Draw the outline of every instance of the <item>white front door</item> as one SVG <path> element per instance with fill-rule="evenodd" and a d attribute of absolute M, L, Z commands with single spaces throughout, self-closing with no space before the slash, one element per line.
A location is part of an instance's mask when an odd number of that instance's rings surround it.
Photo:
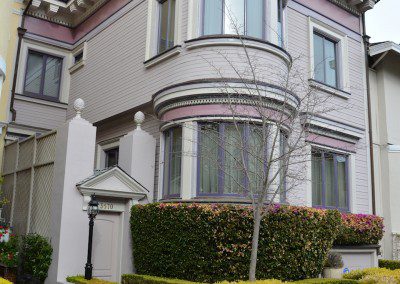
<path fill-rule="evenodd" d="M 119 276 L 119 254 L 120 232 L 120 226 L 121 213 L 106 213 L 100 212 L 97 216 L 95 220 L 93 239 L 93 277 L 118 282 L 120 281 Z"/>

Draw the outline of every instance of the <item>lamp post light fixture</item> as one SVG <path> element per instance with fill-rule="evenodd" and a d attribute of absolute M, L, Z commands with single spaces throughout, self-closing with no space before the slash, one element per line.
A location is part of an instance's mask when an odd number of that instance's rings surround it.
<path fill-rule="evenodd" d="M 96 198 L 94 193 L 91 197 L 91 199 L 88 204 L 87 208 L 87 212 L 89 219 L 89 232 L 88 245 L 87 262 L 85 266 L 85 279 L 89 280 L 92 279 L 92 274 L 93 266 L 91 262 L 92 262 L 92 244 L 93 234 L 94 220 L 99 211 L 99 204 Z"/>

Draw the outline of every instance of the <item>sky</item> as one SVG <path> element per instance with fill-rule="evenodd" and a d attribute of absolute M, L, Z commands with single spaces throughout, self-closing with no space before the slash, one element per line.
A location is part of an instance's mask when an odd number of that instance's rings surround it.
<path fill-rule="evenodd" d="M 374 8 L 366 13 L 367 34 L 371 37 L 370 43 L 385 41 L 392 41 L 396 43 L 400 44 L 400 0 L 380 0 L 380 2 L 376 4 Z"/>

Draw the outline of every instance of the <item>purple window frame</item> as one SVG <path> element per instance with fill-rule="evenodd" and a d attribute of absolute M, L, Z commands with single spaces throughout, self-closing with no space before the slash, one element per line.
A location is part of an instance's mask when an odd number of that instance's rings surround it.
<path fill-rule="evenodd" d="M 168 138 L 170 141 L 169 145 L 168 160 L 166 160 L 165 153 L 165 147 L 164 150 L 164 164 L 168 163 L 169 167 L 168 168 L 168 180 L 167 184 L 169 188 L 165 189 L 165 185 L 164 180 L 165 176 L 163 176 L 163 198 L 179 198 L 181 193 L 180 192 L 176 194 L 170 194 L 171 184 L 171 168 L 172 170 L 171 163 L 172 159 L 173 141 L 173 130 L 177 128 L 181 128 L 181 132 L 182 131 L 181 127 L 172 127 L 165 131 L 164 133 L 168 132 L 169 134 L 169 138 Z M 182 166 L 181 169 L 180 175 L 182 176 Z M 163 174 L 165 175 L 165 166 Z M 181 185 L 182 179 L 181 181 L 180 179 L 180 187 Z M 164 148 L 166 144 L 167 143 L 164 143 Z M 182 146 L 183 148 L 183 144 L 181 144 Z M 182 149 L 181 147 L 181 151 L 182 153 Z"/>
<path fill-rule="evenodd" d="M 24 88 L 23 95 L 31 97 L 46 100 L 52 101 L 59 102 L 60 93 L 62 69 L 63 69 L 63 58 L 43 53 L 33 50 L 28 50 L 28 55 L 26 61 L 26 68 L 24 78 Z M 53 58 L 61 60 L 61 64 L 59 72 L 59 78 L 57 97 L 54 97 L 48 96 L 43 93 L 44 87 L 45 76 L 46 68 L 46 63 L 48 58 Z M 42 61 L 43 63 L 41 73 L 41 80 L 40 84 L 39 93 L 37 93 L 29 92 L 25 90 L 26 86 L 27 75 L 29 67 L 28 65 L 29 63 L 29 56 L 30 54 L 34 54 L 42 56 Z"/>
<path fill-rule="evenodd" d="M 343 212 L 350 212 L 349 203 L 350 199 L 349 174 L 349 156 L 344 154 L 340 154 L 328 151 L 313 150 L 312 155 L 316 153 L 321 155 L 322 174 L 321 172 L 322 186 L 322 204 L 313 204 L 313 207 L 317 208 L 328 209 L 337 209 Z M 325 164 L 325 155 L 332 155 L 334 162 L 334 194 L 336 206 L 326 206 L 326 187 Z M 345 157 L 345 172 L 346 178 L 345 176 L 346 192 L 346 208 L 339 207 L 339 199 L 338 180 L 337 157 Z"/>
<path fill-rule="evenodd" d="M 157 52 L 158 54 L 162 53 L 174 47 L 174 43 L 173 41 L 172 46 L 169 46 L 169 40 L 168 42 L 170 26 L 171 22 L 171 5 L 172 1 L 175 1 L 175 8 L 176 10 L 176 1 L 174 0 L 158 0 L 158 2 L 161 6 L 166 2 L 168 2 L 168 15 L 166 39 L 166 47 L 164 50 L 160 50 L 161 36 L 161 26 L 162 12 L 162 8 L 160 9 L 159 14 L 159 22 L 158 33 Z M 174 15 L 176 18 L 176 11 L 175 11 Z M 173 24 L 175 25 L 175 18 Z M 174 31 L 175 33 L 175 29 L 174 27 Z M 175 37 L 174 35 L 174 39 L 175 41 Z"/>
<path fill-rule="evenodd" d="M 263 9 L 262 20 L 263 21 L 262 28 L 262 40 L 266 40 L 265 22 L 266 18 L 266 0 L 263 0 L 263 6 L 262 11 Z M 208 35 L 204 35 L 204 27 L 205 7 L 205 0 L 201 0 L 201 14 L 202 12 L 201 19 L 201 35 L 204 36 L 210 36 Z M 224 20 L 225 19 L 224 14 L 225 0 L 220 0 L 222 5 L 221 30 L 219 34 L 224 35 L 225 35 L 224 26 L 225 23 Z M 247 36 L 247 1 L 253 1 L 251 0 L 243 0 L 244 2 L 244 26 L 245 24 L 244 31 L 245 29 L 244 36 Z"/>
<path fill-rule="evenodd" d="M 197 160 L 197 169 L 196 192 L 197 196 L 226 196 L 245 197 L 248 192 L 248 186 L 249 180 L 245 177 L 243 178 L 244 192 L 242 193 L 224 193 L 224 170 L 220 168 L 222 168 L 224 164 L 225 158 L 224 148 L 225 138 L 225 127 L 228 125 L 233 125 L 233 123 L 218 123 L 218 162 L 218 193 L 202 193 L 200 190 L 200 176 L 201 154 L 201 140 L 202 138 L 201 131 L 198 131 Z M 250 129 L 250 125 L 247 123 L 243 123 L 243 131 L 242 136 L 243 142 L 245 147 L 247 147 L 247 142 L 249 139 Z M 268 156 L 268 145 L 265 145 L 265 160 Z M 247 152 L 246 150 L 244 158 L 247 164 L 249 160 Z M 204 123 L 199 123 L 199 129 L 203 125 L 211 124 L 206 122 Z M 264 163 L 265 171 L 268 163 Z"/>

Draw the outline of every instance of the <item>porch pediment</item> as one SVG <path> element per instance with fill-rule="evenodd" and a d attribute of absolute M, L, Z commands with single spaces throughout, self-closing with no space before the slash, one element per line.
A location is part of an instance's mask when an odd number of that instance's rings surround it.
<path fill-rule="evenodd" d="M 148 195 L 148 190 L 145 188 L 138 182 L 120 168 L 117 166 L 109 168 L 103 170 L 95 171 L 93 175 L 80 182 L 76 185 L 78 189 L 82 195 L 87 196 L 94 194 L 98 196 L 114 197 L 134 199 L 139 200 Z"/>

